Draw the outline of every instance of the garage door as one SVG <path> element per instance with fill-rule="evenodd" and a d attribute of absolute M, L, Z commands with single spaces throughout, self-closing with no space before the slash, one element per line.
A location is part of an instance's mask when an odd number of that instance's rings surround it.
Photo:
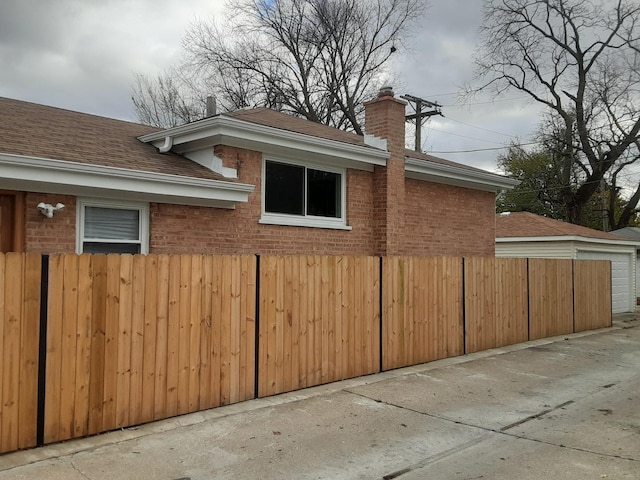
<path fill-rule="evenodd" d="M 635 299 L 632 290 L 633 286 L 632 275 L 632 260 L 631 255 L 623 253 L 580 251 L 578 253 L 578 259 L 597 260 L 610 260 L 612 267 L 612 309 L 613 313 L 620 313 L 633 311 L 635 303 Z"/>

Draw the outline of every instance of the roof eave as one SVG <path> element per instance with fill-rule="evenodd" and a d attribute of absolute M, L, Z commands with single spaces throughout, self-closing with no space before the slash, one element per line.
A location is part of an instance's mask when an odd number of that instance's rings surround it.
<path fill-rule="evenodd" d="M 371 146 L 357 145 L 272 127 L 258 124 L 226 116 L 220 115 L 186 125 L 172 128 L 138 137 L 140 141 L 152 144 L 158 148 L 164 144 L 167 137 L 172 138 L 173 152 L 180 153 L 202 149 L 221 144 L 260 151 L 289 150 L 334 157 L 352 163 L 355 168 L 359 163 L 369 169 L 376 165 L 385 166 L 389 156 L 388 152 Z"/>
<path fill-rule="evenodd" d="M 511 189 L 518 185 L 518 181 L 496 174 L 489 172 L 471 170 L 451 165 L 446 165 L 426 160 L 418 159 L 407 157 L 405 161 L 405 171 L 407 177 L 417 179 L 486 191 L 497 192 L 503 190 Z"/>
<path fill-rule="evenodd" d="M 162 203 L 191 205 L 234 209 L 237 202 L 248 202 L 248 196 L 256 189 L 253 185 L 127 169 L 36 157 L 0 153 L 0 188 L 38 192 L 114 198 Z"/>
<path fill-rule="evenodd" d="M 599 238 L 579 236 L 573 235 L 572 236 L 566 235 L 559 235 L 555 236 L 530 236 L 508 237 L 496 237 L 496 243 L 523 242 L 537 242 L 572 241 L 603 244 L 614 244 L 622 246 L 636 246 L 640 245 L 640 241 L 622 240 L 624 239 L 619 240 Z"/>

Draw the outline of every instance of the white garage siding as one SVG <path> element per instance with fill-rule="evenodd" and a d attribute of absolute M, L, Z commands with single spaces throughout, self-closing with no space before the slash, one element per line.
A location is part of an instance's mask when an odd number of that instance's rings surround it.
<path fill-rule="evenodd" d="M 495 253 L 496 257 L 560 258 L 569 259 L 587 259 L 608 260 L 612 261 L 612 313 L 634 312 L 636 307 L 636 243 L 623 241 L 619 242 L 597 239 L 589 239 L 582 237 L 564 237 L 547 237 L 511 238 L 505 237 L 496 239 Z"/>
<path fill-rule="evenodd" d="M 620 313 L 633 311 L 635 306 L 635 281 L 635 273 L 633 267 L 632 254 L 609 252 L 577 251 L 577 259 L 594 260 L 611 260 L 612 284 L 612 309 L 613 313 Z"/>

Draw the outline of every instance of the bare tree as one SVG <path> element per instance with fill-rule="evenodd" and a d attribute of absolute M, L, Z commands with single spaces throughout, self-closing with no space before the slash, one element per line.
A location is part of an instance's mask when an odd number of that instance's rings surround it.
<path fill-rule="evenodd" d="M 207 100 L 197 98 L 194 94 L 194 86 L 180 76 L 177 71 L 170 70 L 152 80 L 142 75 L 136 75 L 136 82 L 133 88 L 132 99 L 138 119 L 144 124 L 167 128 L 186 123 L 202 118 Z"/>
<path fill-rule="evenodd" d="M 199 94 L 201 98 L 214 93 L 222 110 L 263 106 L 287 112 L 317 122 L 360 133 L 364 101 L 372 96 L 387 73 L 385 67 L 391 54 L 403 46 L 403 39 L 421 16 L 425 7 L 424 0 L 238 0 L 227 8 L 227 17 L 223 27 L 211 20 L 194 22 L 182 42 L 187 55 L 179 71 L 188 73 L 209 88 L 209 92 L 195 92 L 192 84 L 182 85 L 182 96 Z M 154 81 L 142 80 L 155 87 L 154 95 L 142 95 L 139 87 L 134 94 L 134 104 L 141 120 L 146 121 L 148 117 L 140 114 L 163 102 L 157 99 L 167 96 L 173 98 L 167 86 L 174 84 L 175 70 Z M 167 106 L 175 111 L 168 118 L 180 117 L 185 120 L 175 102 L 167 102 Z"/>
<path fill-rule="evenodd" d="M 482 45 L 476 57 L 477 75 L 486 82 L 480 89 L 493 89 L 499 94 L 511 88 L 526 93 L 530 98 L 549 108 L 561 123 L 560 147 L 557 152 L 561 159 L 562 197 L 570 222 L 581 223 L 583 208 L 598 189 L 604 177 L 614 183 L 639 159 L 638 146 L 640 127 L 640 3 L 630 0 L 485 0 Z M 640 196 L 640 188 L 637 181 L 624 216 L 633 214 Z M 582 181 L 577 187 L 571 186 L 570 177 L 577 167 L 582 173 Z"/>

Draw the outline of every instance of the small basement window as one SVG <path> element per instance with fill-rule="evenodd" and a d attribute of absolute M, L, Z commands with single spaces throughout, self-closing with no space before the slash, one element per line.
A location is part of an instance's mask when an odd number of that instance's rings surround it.
<path fill-rule="evenodd" d="M 148 253 L 148 219 L 149 213 L 147 204 L 133 204 L 104 201 L 78 201 L 78 224 L 77 253 L 127 253 L 131 254 Z"/>
<path fill-rule="evenodd" d="M 278 161 L 265 160 L 264 164 L 263 187 L 263 214 L 260 223 L 267 223 L 328 228 L 348 228 L 346 224 L 344 199 L 345 195 L 345 170 L 326 167 L 313 167 Z"/>

